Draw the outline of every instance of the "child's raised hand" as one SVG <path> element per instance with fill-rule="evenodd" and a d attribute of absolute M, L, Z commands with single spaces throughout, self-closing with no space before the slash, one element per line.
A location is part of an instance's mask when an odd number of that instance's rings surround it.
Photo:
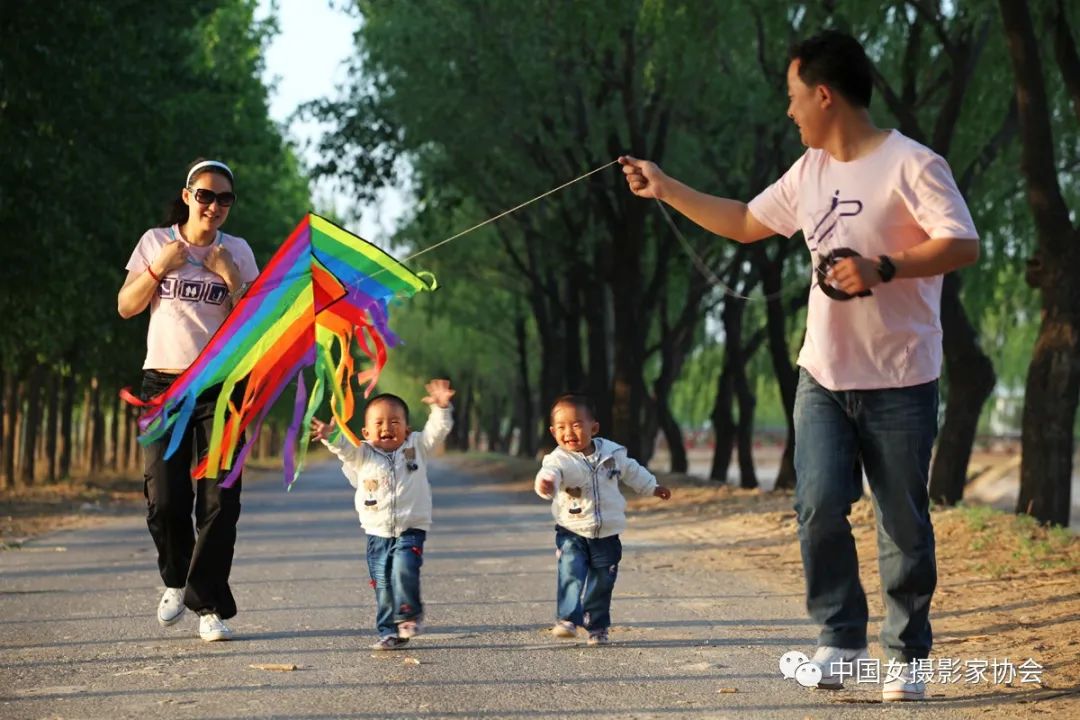
<path fill-rule="evenodd" d="M 311 433 L 311 440 L 328 440 L 330 436 L 334 431 L 336 427 L 336 420 L 332 417 L 329 423 L 325 423 L 316 418 L 313 418 L 310 425 Z"/>
<path fill-rule="evenodd" d="M 435 404 L 442 408 L 447 408 L 455 392 L 450 386 L 449 380 L 443 379 L 433 379 L 424 386 L 428 395 L 421 399 L 425 404 Z"/>
<path fill-rule="evenodd" d="M 551 499 L 555 491 L 555 482 L 557 478 L 556 473 L 549 469 L 544 468 L 537 474 L 534 484 L 534 491 L 541 497 L 545 499 Z"/>
<path fill-rule="evenodd" d="M 663 486 L 658 485 L 653 491 L 653 495 L 660 498 L 665 501 L 671 498 L 671 490 Z"/>

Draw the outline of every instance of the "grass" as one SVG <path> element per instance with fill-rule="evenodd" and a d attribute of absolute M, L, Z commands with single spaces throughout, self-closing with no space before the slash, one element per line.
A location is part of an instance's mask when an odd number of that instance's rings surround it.
<path fill-rule="evenodd" d="M 1016 573 L 1024 568 L 1053 569 L 1075 566 L 1080 558 L 1080 538 L 1068 528 L 1043 526 L 1033 517 L 1025 514 L 1015 515 L 986 506 L 961 504 L 951 511 L 942 511 L 953 513 L 969 531 L 968 547 L 972 552 L 993 554 L 993 559 L 976 565 L 976 569 L 998 579 Z"/>

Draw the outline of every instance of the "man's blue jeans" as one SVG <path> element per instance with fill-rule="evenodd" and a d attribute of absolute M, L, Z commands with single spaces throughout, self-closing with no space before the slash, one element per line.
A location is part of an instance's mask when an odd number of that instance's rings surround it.
<path fill-rule="evenodd" d="M 621 560 L 622 548 L 618 535 L 597 539 L 586 538 L 557 525 L 556 530 L 557 565 L 557 619 L 569 621 L 590 631 L 606 629 L 610 626 L 610 606 L 613 589 L 617 578 L 618 564 Z"/>
<path fill-rule="evenodd" d="M 928 477 L 932 446 L 937 432 L 938 389 L 936 381 L 906 388 L 844 391 L 831 391 L 819 385 L 805 369 L 801 369 L 794 411 L 795 433 L 796 505 L 810 617 L 822 626 L 818 644 L 844 648 L 864 648 L 867 644 L 868 605 L 859 579 L 856 549 L 848 518 L 852 503 L 862 496 L 862 478 L 858 470 L 860 458 L 869 480 L 876 520 L 882 594 L 886 610 L 880 637 L 885 654 L 902 662 L 929 657 L 932 641 L 928 610 L 936 584 L 935 540 L 929 512 Z"/>
<path fill-rule="evenodd" d="M 370 577 L 376 594 L 377 610 L 376 626 L 380 636 L 397 635 L 397 624 L 409 620 L 417 620 L 422 616 L 423 608 L 420 596 L 420 571 L 426 531 L 418 529 L 409 529 L 396 538 L 384 538 L 372 535 L 368 536 L 366 554 Z"/>

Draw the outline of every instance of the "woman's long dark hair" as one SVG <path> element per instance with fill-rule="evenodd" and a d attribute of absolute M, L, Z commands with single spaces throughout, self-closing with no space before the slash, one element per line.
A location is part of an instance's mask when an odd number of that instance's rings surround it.
<path fill-rule="evenodd" d="M 166 228 L 176 224 L 181 225 L 186 222 L 189 216 L 189 208 L 182 198 L 182 190 L 167 204 L 163 221 L 158 227 Z M 216 173 L 227 179 L 234 188 L 234 178 L 220 167 L 210 166 L 200 170 L 191 179 L 192 183 L 204 173 Z M 201 157 L 194 160 L 185 170 L 185 178 L 194 166 L 207 159 Z"/>

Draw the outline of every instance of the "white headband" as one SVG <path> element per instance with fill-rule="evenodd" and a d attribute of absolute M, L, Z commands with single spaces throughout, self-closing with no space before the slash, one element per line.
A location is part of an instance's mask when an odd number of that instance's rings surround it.
<path fill-rule="evenodd" d="M 206 160 L 198 163 L 190 169 L 184 186 L 190 186 L 193 176 L 199 171 L 208 167 L 215 167 L 223 170 L 232 181 L 233 179 L 233 174 L 230 168 L 225 164 L 219 161 L 211 160 Z"/>

